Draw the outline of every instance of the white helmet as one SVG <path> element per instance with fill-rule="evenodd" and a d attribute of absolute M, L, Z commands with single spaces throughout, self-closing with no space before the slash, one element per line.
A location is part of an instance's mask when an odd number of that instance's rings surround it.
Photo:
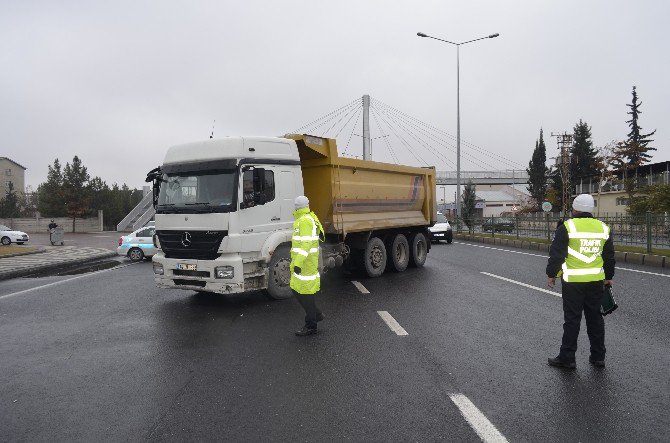
<path fill-rule="evenodd" d="M 581 194 L 574 198 L 572 207 L 575 211 L 582 212 L 592 212 L 595 206 L 594 200 L 592 196 L 588 194 Z"/>
<path fill-rule="evenodd" d="M 309 199 L 305 196 L 298 196 L 294 201 L 295 208 L 296 210 L 304 208 L 307 208 L 309 205 Z"/>

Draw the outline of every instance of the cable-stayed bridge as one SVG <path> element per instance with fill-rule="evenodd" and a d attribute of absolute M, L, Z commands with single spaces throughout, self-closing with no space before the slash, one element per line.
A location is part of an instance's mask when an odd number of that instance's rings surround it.
<path fill-rule="evenodd" d="M 436 166 L 437 172 L 437 185 L 457 185 L 456 137 L 449 133 L 367 95 L 350 102 L 290 132 L 307 134 L 337 139 L 340 156 L 369 159 L 382 162 L 423 166 Z M 527 183 L 528 179 L 525 166 L 501 154 L 490 151 L 461 138 L 461 185 L 471 181 L 476 184 L 514 184 Z"/>

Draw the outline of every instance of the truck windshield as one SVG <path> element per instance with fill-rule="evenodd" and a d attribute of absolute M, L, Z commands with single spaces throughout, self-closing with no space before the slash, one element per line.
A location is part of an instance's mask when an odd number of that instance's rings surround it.
<path fill-rule="evenodd" d="M 236 171 L 203 171 L 201 172 L 187 172 L 175 174 L 164 174 L 161 181 L 158 202 L 156 209 L 158 213 L 191 213 L 214 212 L 229 212 L 235 207 L 236 201 L 235 183 Z"/>

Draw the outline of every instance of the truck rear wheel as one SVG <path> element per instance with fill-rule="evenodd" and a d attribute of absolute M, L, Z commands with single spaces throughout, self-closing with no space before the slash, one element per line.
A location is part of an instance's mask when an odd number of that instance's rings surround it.
<path fill-rule="evenodd" d="M 386 247 L 381 239 L 377 237 L 373 237 L 368 242 L 363 257 L 363 262 L 366 273 L 370 277 L 378 277 L 382 275 L 386 267 L 387 259 Z"/>
<path fill-rule="evenodd" d="M 427 258 L 428 248 L 426 237 L 422 232 L 418 232 L 411 235 L 409 240 L 410 246 L 410 251 L 409 264 L 414 267 L 423 267 Z"/>
<path fill-rule="evenodd" d="M 266 291 L 270 297 L 277 300 L 290 298 L 293 295 L 290 287 L 290 250 L 288 246 L 279 246 L 272 255 L 269 265 L 268 286 Z"/>
<path fill-rule="evenodd" d="M 408 239 L 402 234 L 396 234 L 387 245 L 387 267 L 393 271 L 398 272 L 403 272 L 408 266 L 410 253 Z"/>

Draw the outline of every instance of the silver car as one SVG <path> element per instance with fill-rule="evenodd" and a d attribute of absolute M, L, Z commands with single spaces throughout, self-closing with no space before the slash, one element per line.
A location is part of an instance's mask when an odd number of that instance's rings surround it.
<path fill-rule="evenodd" d="M 155 233 L 155 226 L 147 226 L 142 228 L 141 228 L 128 235 L 120 237 L 117 252 L 120 256 L 127 256 L 131 261 L 135 262 L 140 261 L 145 258 L 150 259 L 158 250 L 153 243 L 153 237 Z"/>

